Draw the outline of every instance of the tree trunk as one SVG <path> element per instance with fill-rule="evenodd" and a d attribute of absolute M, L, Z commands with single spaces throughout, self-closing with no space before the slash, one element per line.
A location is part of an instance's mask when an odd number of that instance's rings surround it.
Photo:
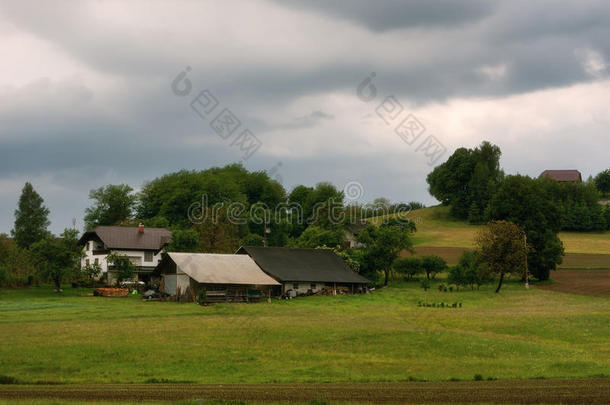
<path fill-rule="evenodd" d="M 498 293 L 499 293 L 500 290 L 503 282 L 504 274 L 505 273 L 501 273 L 499 283 L 497 288 L 495 292 Z"/>
<path fill-rule="evenodd" d="M 61 278 L 57 277 L 55 279 L 54 277 L 55 291 L 58 292 L 62 292 L 61 287 Z"/>
<path fill-rule="evenodd" d="M 384 272 L 385 275 L 384 286 L 387 286 L 388 285 L 389 273 L 390 270 L 388 269 L 387 268 Z"/>

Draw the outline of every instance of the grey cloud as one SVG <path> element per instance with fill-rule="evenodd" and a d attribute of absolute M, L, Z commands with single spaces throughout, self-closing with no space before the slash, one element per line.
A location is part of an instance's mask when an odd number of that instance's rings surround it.
<path fill-rule="evenodd" d="M 482 0 L 457 1 L 445 0 L 429 0 L 425 1 L 409 0 L 379 0 L 375 1 L 359 0 L 348 1 L 300 0 L 278 1 L 280 3 L 303 9 L 307 9 L 356 22 L 376 31 L 384 31 L 394 29 L 421 27 L 448 27 L 475 22 L 489 15 L 493 10 L 493 2 Z"/>
<path fill-rule="evenodd" d="M 295 127 L 303 128 L 304 127 L 310 127 L 315 125 L 321 121 L 333 120 L 334 116 L 326 113 L 319 110 L 316 110 L 309 114 L 301 117 L 294 118 L 292 125 Z"/>
<path fill-rule="evenodd" d="M 245 164 L 252 169 L 270 169 L 278 158 L 271 159 L 264 132 L 282 129 L 296 146 L 300 139 L 289 130 L 312 128 L 320 132 L 337 112 L 313 106 L 289 116 L 277 116 L 283 107 L 310 95 L 341 93 L 356 94 L 356 86 L 374 70 L 379 102 L 383 97 L 394 93 L 401 102 L 422 105 L 457 98 L 497 97 L 586 82 L 596 79 L 583 66 L 583 48 L 597 52 L 610 62 L 610 5 L 600 0 L 566 4 L 546 1 L 493 2 L 480 0 L 464 2 L 444 1 L 372 1 L 332 2 L 291 0 L 257 4 L 263 17 L 270 8 L 306 13 L 315 17 L 299 38 L 311 38 L 321 24 L 336 24 L 338 31 L 348 25 L 359 35 L 345 38 L 340 50 L 332 46 L 333 38 L 313 43 L 301 65 L 281 56 L 281 33 L 247 44 L 235 42 L 221 30 L 211 33 L 212 38 L 203 38 L 197 30 L 207 22 L 203 10 L 197 24 L 167 19 L 166 37 L 150 37 L 147 28 L 125 24 L 120 32 L 101 25 L 87 4 L 5 2 L 0 8 L 3 18 L 18 29 L 41 40 L 96 74 L 115 84 L 116 88 L 97 88 L 84 80 L 48 78 L 43 65 L 28 86 L 0 88 L 0 180 L 49 176 L 59 183 L 70 172 L 70 198 L 58 194 L 49 197 L 52 211 L 58 211 L 57 224 L 82 213 L 88 190 L 109 181 L 126 182 L 137 188 L 144 181 L 174 170 L 197 169 L 238 161 L 241 155 L 211 131 L 208 122 L 195 116 L 188 103 L 198 90 L 208 89 L 264 142 L 261 151 Z M 430 203 L 424 179 L 427 166 L 410 153 L 405 156 L 381 156 L 373 150 L 369 156 L 350 156 L 335 152 L 312 157 L 282 159 L 281 174 L 287 186 L 329 180 L 338 184 L 346 178 L 362 179 L 373 198 L 382 194 L 396 200 L 416 199 Z M 194 93 L 187 97 L 176 97 L 170 90 L 170 82 L 188 64 Z M 0 231 L 8 231 L 18 191 L 16 187 L 14 199 L 2 201 Z M 81 199 L 74 210 L 63 209 L 79 194 Z M 166 11 L 170 17 L 180 4 L 172 4 Z M 269 52 L 259 56 L 259 48 Z M 199 3 L 185 3 L 196 8 Z"/>

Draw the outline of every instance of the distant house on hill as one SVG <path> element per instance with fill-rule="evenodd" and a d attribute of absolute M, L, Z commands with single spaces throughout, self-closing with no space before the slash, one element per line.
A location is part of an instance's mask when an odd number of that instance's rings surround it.
<path fill-rule="evenodd" d="M 362 247 L 362 243 L 358 242 L 357 238 L 360 232 L 365 229 L 369 226 L 369 222 L 354 222 L 356 223 L 351 223 L 346 226 L 345 231 L 345 236 L 346 242 L 349 248 L 358 248 Z"/>
<path fill-rule="evenodd" d="M 263 271 L 282 284 L 273 290 L 274 295 L 282 295 L 291 290 L 296 294 L 315 293 L 322 289 L 327 288 L 334 290 L 341 287 L 351 292 L 365 292 L 370 281 L 355 272 L 338 256 L 329 249 L 304 249 L 273 247 L 241 247 L 236 253 L 250 256 Z"/>
<path fill-rule="evenodd" d="M 203 293 L 206 297 L 206 302 L 244 302 L 257 301 L 271 296 L 271 288 L 281 284 L 260 269 L 248 255 L 192 253 L 176 253 L 172 252 L 164 254 L 155 272 L 162 276 L 161 290 L 168 294 L 192 299 Z"/>
<path fill-rule="evenodd" d="M 84 248 L 84 256 L 81 260 L 81 267 L 96 263 L 100 265 L 103 274 L 107 272 L 109 284 L 114 280 L 112 263 L 108 263 L 106 259 L 109 254 L 114 253 L 128 256 L 131 261 L 136 267 L 137 278 L 141 281 L 148 281 L 152 272 L 160 261 L 162 251 L 170 241 L 172 232 L 164 228 L 146 228 L 142 224 L 138 227 L 104 226 L 98 226 L 85 232 L 78 242 Z"/>
<path fill-rule="evenodd" d="M 582 182 L 582 177 L 581 173 L 577 170 L 546 170 L 541 173 L 540 178 L 549 178 L 554 180 L 558 182 L 567 183 L 575 183 Z"/>

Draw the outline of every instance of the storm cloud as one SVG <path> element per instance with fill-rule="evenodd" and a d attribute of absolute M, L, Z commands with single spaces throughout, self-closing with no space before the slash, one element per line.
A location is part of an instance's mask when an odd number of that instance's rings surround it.
<path fill-rule="evenodd" d="M 432 134 L 450 154 L 457 146 L 473 146 L 487 139 L 503 148 L 502 164 L 507 171 L 535 175 L 547 168 L 577 168 L 587 177 L 608 167 L 608 120 L 610 40 L 610 4 L 602 1 L 563 3 L 548 1 L 356 1 L 351 2 L 250 0 L 225 2 L 48 2 L 8 1 L 0 3 L 0 149 L 0 232 L 9 232 L 21 186 L 29 179 L 51 208 L 52 231 L 59 232 L 76 218 L 80 226 L 89 190 L 110 183 L 127 183 L 137 189 L 147 180 L 180 169 L 199 169 L 242 161 L 243 152 L 216 134 L 209 122 L 215 117 L 200 117 L 189 104 L 204 89 L 214 96 L 222 109 L 227 108 L 263 143 L 258 151 L 242 163 L 250 170 L 278 170 L 285 188 L 328 180 L 340 187 L 353 180 L 363 184 L 365 201 L 381 196 L 397 201 L 435 202 L 428 194 L 424 178 L 434 165 L 416 143 L 410 145 L 395 132 L 397 122 L 387 123 L 378 115 L 380 104 L 392 95 L 406 114 L 413 114 L 426 129 L 422 139 Z M 170 83 L 186 68 L 192 89 L 188 96 L 176 96 Z M 358 97 L 357 87 L 374 71 L 375 98 L 367 102 Z"/>

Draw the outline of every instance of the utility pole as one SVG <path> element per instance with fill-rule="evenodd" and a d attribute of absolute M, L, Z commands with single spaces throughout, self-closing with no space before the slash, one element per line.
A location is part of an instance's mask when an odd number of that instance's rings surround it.
<path fill-rule="evenodd" d="M 266 247 L 268 246 L 267 237 L 271 232 L 271 230 L 268 225 L 269 225 L 269 219 L 267 215 L 267 211 L 265 211 L 264 226 L 264 247 Z"/>
<path fill-rule="evenodd" d="M 525 288 L 528 289 L 529 289 L 529 274 L 528 270 L 527 253 L 527 235 L 524 231 L 524 247 L 525 253 L 524 258 L 525 256 Z"/>

